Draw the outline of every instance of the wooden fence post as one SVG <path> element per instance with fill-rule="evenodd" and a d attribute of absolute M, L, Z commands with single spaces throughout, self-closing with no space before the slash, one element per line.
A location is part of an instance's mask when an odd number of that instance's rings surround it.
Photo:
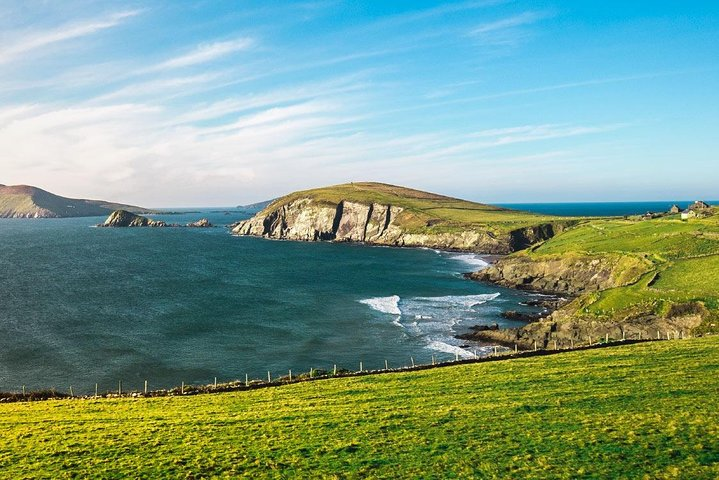
<path fill-rule="evenodd" d="M 515 342 L 514 349 L 515 354 L 518 353 L 518 346 Z"/>
<path fill-rule="evenodd" d="M 289 369 L 289 380 L 291 383 L 292 379 L 292 371 L 293 370 Z"/>
<path fill-rule="evenodd" d="M 605 336 L 605 343 L 608 343 L 609 341 L 609 336 L 608 332 Z"/>
<path fill-rule="evenodd" d="M 217 377 L 214 377 L 214 385 L 213 385 L 216 390 L 217 387 Z"/>
<path fill-rule="evenodd" d="M 537 342 L 535 339 L 534 344 L 534 351 L 537 351 L 538 347 L 537 349 Z"/>
<path fill-rule="evenodd" d="M 337 375 L 337 366 L 338 365 L 334 364 L 333 369 L 333 375 Z"/>
<path fill-rule="evenodd" d="M 148 391 L 148 382 L 146 379 L 144 382 L 144 394 L 147 395 Z"/>

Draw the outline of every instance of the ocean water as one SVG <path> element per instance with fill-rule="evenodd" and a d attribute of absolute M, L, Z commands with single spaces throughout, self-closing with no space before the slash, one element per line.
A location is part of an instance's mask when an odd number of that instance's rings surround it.
<path fill-rule="evenodd" d="M 104 218 L 33 220 L 0 218 L 0 391 L 47 388 L 89 393 L 97 382 L 101 391 L 115 389 L 119 379 L 127 389 L 140 389 L 147 378 L 150 388 L 165 388 L 180 384 L 243 379 L 246 373 L 252 378 L 265 378 L 269 369 L 274 376 L 317 368 L 341 367 L 358 370 L 360 360 L 367 369 L 382 368 L 386 358 L 392 367 L 429 361 L 433 355 L 440 360 L 486 353 L 490 350 L 453 338 L 475 324 L 522 325 L 500 317 L 505 310 L 538 311 L 520 304 L 533 295 L 463 279 L 461 273 L 480 269 L 485 263 L 481 256 L 420 249 L 402 249 L 349 244 L 288 242 L 231 236 L 226 228 L 106 229 L 92 227 Z M 574 215 L 622 215 L 662 209 L 676 202 L 573 204 L 515 204 L 510 206 L 543 213 Z M 218 226 L 251 216 L 249 211 L 209 209 L 180 215 L 154 216 L 172 223 L 184 223 L 207 217 Z"/>
<path fill-rule="evenodd" d="M 90 393 L 97 381 L 101 391 L 115 389 L 119 379 L 127 389 L 140 389 L 147 378 L 150 388 L 165 388 L 185 383 L 205 383 L 245 378 L 265 378 L 269 369 L 274 376 L 336 365 L 350 369 L 383 367 L 385 358 L 391 366 L 408 365 L 412 356 L 418 362 L 467 356 L 488 351 L 453 338 L 475 324 L 520 325 L 499 316 L 506 309 L 533 311 L 519 304 L 530 295 L 464 279 L 461 273 L 478 269 L 485 263 L 476 255 L 346 244 L 289 242 L 230 236 L 226 228 L 108 229 L 91 227 L 103 218 L 0 220 L 0 391 L 53 388 Z M 237 212 L 205 211 L 198 213 L 156 217 L 181 224 L 207 215 L 214 224 L 229 223 L 250 214 Z"/>
<path fill-rule="evenodd" d="M 569 203 L 519 203 L 497 204 L 499 206 L 542 214 L 572 216 L 611 216 L 640 215 L 649 212 L 667 212 L 672 205 L 676 204 L 682 208 L 688 207 L 694 201 L 684 200 L 670 200 L 668 201 L 634 202 L 591 202 Z M 715 206 L 719 201 L 707 201 Z"/>

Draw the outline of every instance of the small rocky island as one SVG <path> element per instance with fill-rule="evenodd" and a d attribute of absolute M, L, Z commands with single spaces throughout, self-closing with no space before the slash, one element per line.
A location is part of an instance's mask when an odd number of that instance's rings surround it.
<path fill-rule="evenodd" d="M 206 217 L 195 222 L 189 223 L 185 225 L 179 224 L 169 224 L 160 220 L 155 220 L 123 210 L 116 210 L 110 214 L 104 223 L 96 225 L 99 227 L 177 227 L 200 228 L 209 228 L 213 226 Z"/>

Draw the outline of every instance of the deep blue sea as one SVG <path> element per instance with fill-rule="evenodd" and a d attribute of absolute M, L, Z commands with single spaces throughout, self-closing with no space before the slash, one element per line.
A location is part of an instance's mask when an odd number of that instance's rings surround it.
<path fill-rule="evenodd" d="M 502 310 L 533 310 L 520 304 L 532 295 L 466 280 L 460 274 L 480 268 L 483 262 L 479 256 L 421 249 L 405 249 L 346 244 L 287 242 L 232 236 L 225 227 L 206 229 L 173 228 L 117 229 L 94 228 L 103 218 L 67 219 L 0 219 L 0 391 L 53 388 L 90 393 L 97 381 L 101 391 L 113 389 L 121 379 L 126 389 L 140 389 L 146 378 L 151 389 L 220 380 L 266 377 L 268 369 L 275 375 L 337 366 L 350 369 L 383 367 L 385 358 L 393 366 L 408 365 L 412 356 L 418 362 L 430 362 L 433 355 L 441 360 L 488 351 L 453 338 L 475 324 L 520 325 L 501 318 Z M 630 214 L 654 208 L 633 203 L 618 213 L 618 204 L 562 206 L 522 206 L 535 212 L 586 215 Z M 199 212 L 154 217 L 181 224 L 207 216 L 215 225 L 224 225 L 251 215 L 237 210 L 206 209 Z"/>

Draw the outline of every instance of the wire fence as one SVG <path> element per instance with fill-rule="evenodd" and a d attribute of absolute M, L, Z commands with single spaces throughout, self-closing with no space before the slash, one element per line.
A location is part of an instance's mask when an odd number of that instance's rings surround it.
<path fill-rule="evenodd" d="M 460 365 L 491 362 L 558 354 L 562 353 L 649 342 L 675 340 L 681 340 L 692 337 L 682 331 L 657 331 L 656 336 L 639 333 L 633 338 L 629 338 L 623 333 L 620 339 L 611 338 L 607 333 L 602 337 L 587 336 L 585 343 L 573 338 L 564 339 L 546 339 L 542 342 L 534 341 L 529 349 L 524 341 L 522 350 L 517 342 L 512 345 L 494 346 L 489 354 L 479 356 L 475 350 L 467 357 L 461 357 L 457 352 L 453 359 L 439 359 L 434 354 L 427 363 L 417 363 L 414 356 L 409 356 L 407 364 L 391 368 L 388 360 L 384 359 L 384 369 L 365 369 L 364 360 L 357 361 L 358 370 L 345 368 L 334 364 L 328 369 L 312 368 L 308 371 L 293 374 L 293 369 L 281 373 L 268 370 L 266 378 L 250 378 L 249 372 L 244 375 L 244 380 L 239 379 L 226 382 L 218 382 L 217 376 L 212 383 L 202 385 L 181 383 L 179 387 L 151 390 L 149 380 L 144 380 L 142 389 L 125 389 L 122 380 L 118 380 L 116 389 L 100 391 L 99 384 L 95 384 L 94 393 L 76 395 L 71 385 L 65 392 L 54 388 L 30 391 L 23 386 L 16 391 L 0 392 L 0 402 L 35 401 L 57 399 L 140 398 L 227 392 L 259 389 L 311 381 L 425 370 Z"/>

